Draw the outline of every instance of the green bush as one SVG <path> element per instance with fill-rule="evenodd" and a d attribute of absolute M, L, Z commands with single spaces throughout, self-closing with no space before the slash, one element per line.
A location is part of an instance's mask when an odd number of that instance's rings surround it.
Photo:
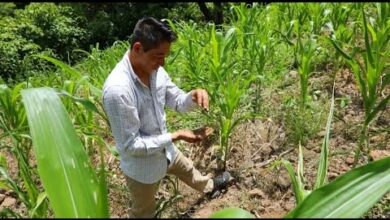
<path fill-rule="evenodd" d="M 16 5 L 13 3 L 0 3 L 0 18 L 6 16 L 12 16 L 15 9 L 16 9 Z"/>
<path fill-rule="evenodd" d="M 30 57 L 30 55 L 41 52 L 65 60 L 76 60 L 72 55 L 72 50 L 78 47 L 86 41 L 87 37 L 87 31 L 80 26 L 82 23 L 82 17 L 75 15 L 73 9 L 69 7 L 57 5 L 53 3 L 32 3 L 26 6 L 25 9 L 14 9 L 16 5 L 8 4 L 0 4 L 0 76 L 5 80 L 9 79 L 19 81 L 48 66 L 37 59 Z"/>
<path fill-rule="evenodd" d="M 66 58 L 71 54 L 73 49 L 76 48 L 85 43 L 88 38 L 88 31 L 82 26 L 84 22 L 83 17 L 77 16 L 72 8 L 67 6 L 57 5 L 53 3 L 32 3 L 27 5 L 24 10 L 15 10 L 15 18 L 19 23 L 17 31 L 20 35 L 27 39 L 31 39 L 43 49 L 50 48 L 62 59 Z"/>

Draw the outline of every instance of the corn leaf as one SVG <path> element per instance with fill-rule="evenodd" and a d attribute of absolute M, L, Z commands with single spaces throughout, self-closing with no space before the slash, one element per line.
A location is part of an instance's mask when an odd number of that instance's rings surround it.
<path fill-rule="evenodd" d="M 209 218 L 255 218 L 251 213 L 240 208 L 226 208 L 212 214 Z"/>
<path fill-rule="evenodd" d="M 22 90 L 22 97 L 26 110 L 38 166 L 38 171 L 50 202 L 56 217 L 74 218 L 93 217 L 108 217 L 108 206 L 102 206 L 100 203 L 104 202 L 108 197 L 102 198 L 103 191 L 99 187 L 99 183 L 95 173 L 91 166 L 84 148 L 80 140 L 76 134 L 68 115 L 55 90 L 48 88 L 37 88 Z"/>
<path fill-rule="evenodd" d="M 31 212 L 31 216 L 34 216 L 37 211 L 37 209 L 38 211 L 40 207 L 45 204 L 44 202 L 47 197 L 47 193 L 45 192 L 43 192 L 39 194 L 37 198 L 36 204 L 34 208 Z"/>
<path fill-rule="evenodd" d="M 333 117 L 334 107 L 334 84 L 333 86 L 333 91 L 331 101 L 331 105 L 328 116 L 326 127 L 326 134 L 325 134 L 321 152 L 318 170 L 317 173 L 316 181 L 314 189 L 320 188 L 321 187 L 325 184 L 328 166 L 329 145 L 329 139 L 331 127 L 331 122 Z"/>
<path fill-rule="evenodd" d="M 61 68 L 65 74 L 68 74 L 71 78 L 75 78 L 80 80 L 79 83 L 81 84 L 85 83 L 93 93 L 95 95 L 98 97 L 101 97 L 101 89 L 98 88 L 94 85 L 88 81 L 91 78 L 88 76 L 83 76 L 82 73 L 71 66 L 57 59 L 47 56 L 40 54 L 35 54 L 37 55 L 32 55 L 34 56 L 48 61 Z"/>
<path fill-rule="evenodd" d="M 304 190 L 298 176 L 296 175 L 294 169 L 292 165 L 289 161 L 282 159 L 281 162 L 284 165 L 288 172 L 292 184 L 295 197 L 296 201 L 296 204 L 300 204 L 303 201 L 304 197 Z"/>
<path fill-rule="evenodd" d="M 284 217 L 290 218 L 356 218 L 360 217 L 365 213 L 386 193 L 390 191 L 390 157 L 388 157 L 383 159 L 373 162 L 352 170 L 340 176 L 330 183 L 325 186 L 315 190 L 299 205 Z"/>

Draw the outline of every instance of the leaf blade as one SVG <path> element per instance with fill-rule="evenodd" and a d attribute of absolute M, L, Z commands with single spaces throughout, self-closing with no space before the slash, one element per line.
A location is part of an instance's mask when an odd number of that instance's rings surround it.
<path fill-rule="evenodd" d="M 99 207 L 98 201 L 100 201 L 99 186 L 96 175 L 92 169 L 85 151 L 80 140 L 77 136 L 66 111 L 55 91 L 50 88 L 36 88 L 30 89 L 22 90 L 22 99 L 25 105 L 37 160 L 39 173 L 56 217 L 108 217 L 103 213 L 108 213 L 108 211 Z"/>

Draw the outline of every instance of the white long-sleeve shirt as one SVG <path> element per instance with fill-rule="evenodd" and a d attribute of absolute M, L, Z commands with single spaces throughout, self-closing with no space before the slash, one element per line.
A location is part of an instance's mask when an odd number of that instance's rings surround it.
<path fill-rule="evenodd" d="M 179 112 L 189 111 L 194 106 L 190 92 L 186 94 L 174 84 L 162 66 L 150 76 L 150 88 L 144 85 L 139 78 L 133 71 L 129 58 L 130 51 L 127 51 L 122 59 L 112 71 L 106 80 L 103 86 L 103 106 L 109 120 L 112 131 L 120 157 L 120 166 L 124 174 L 140 182 L 149 184 L 157 182 L 166 175 L 167 167 L 167 159 L 171 161 L 175 158 L 177 149 L 173 143 L 170 135 L 166 129 L 166 115 L 164 109 L 165 105 Z"/>

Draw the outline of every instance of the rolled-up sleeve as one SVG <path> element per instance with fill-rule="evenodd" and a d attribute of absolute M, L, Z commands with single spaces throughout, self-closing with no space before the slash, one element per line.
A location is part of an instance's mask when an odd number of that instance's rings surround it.
<path fill-rule="evenodd" d="M 165 75 L 166 79 L 166 89 L 167 87 L 166 94 L 166 102 L 167 106 L 173 109 L 178 112 L 186 112 L 192 109 L 195 105 L 196 104 L 192 101 L 192 97 L 191 92 L 186 93 L 175 85 L 172 81 L 170 77 L 167 74 Z"/>
<path fill-rule="evenodd" d="M 119 153 L 130 154 L 136 156 L 149 155 L 161 150 L 172 143 L 172 141 L 170 133 L 150 136 L 141 136 L 139 131 L 140 127 L 140 121 L 138 115 L 138 111 L 135 105 L 135 96 L 130 92 L 121 86 L 110 86 L 103 91 L 103 103 L 104 109 L 108 117 L 115 141 L 116 141 Z"/>

